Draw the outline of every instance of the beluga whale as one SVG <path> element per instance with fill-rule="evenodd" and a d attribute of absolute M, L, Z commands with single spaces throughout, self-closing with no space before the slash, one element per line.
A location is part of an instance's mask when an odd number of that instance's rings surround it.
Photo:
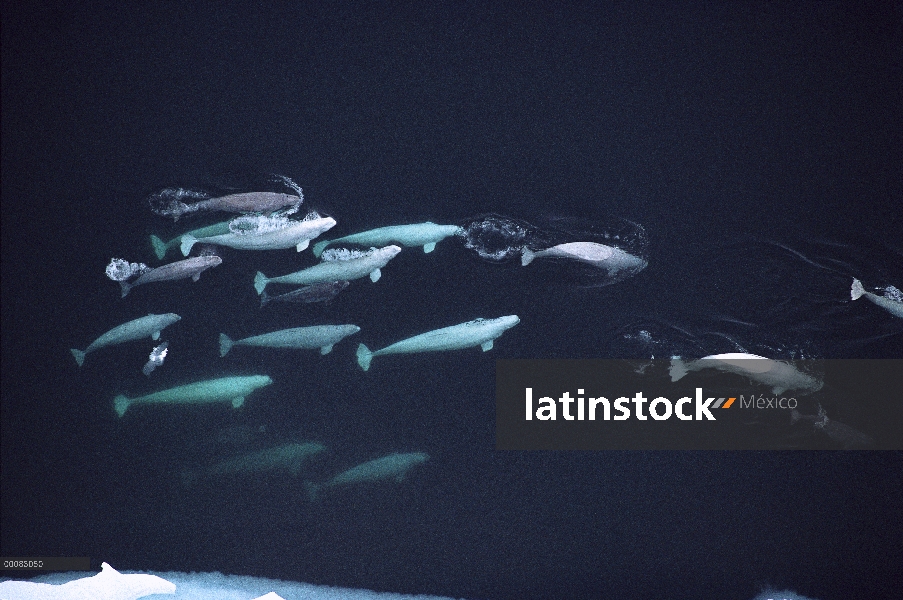
<path fill-rule="evenodd" d="M 311 213 L 302 220 L 293 220 L 282 217 L 267 217 L 263 215 L 240 217 L 230 222 L 230 232 L 199 238 L 189 233 L 182 236 L 180 249 L 186 257 L 198 241 L 208 244 L 219 245 L 241 250 L 273 250 L 293 248 L 300 252 L 308 247 L 310 241 L 336 225 L 336 221 L 330 217 L 321 217 L 315 213 Z"/>
<path fill-rule="evenodd" d="M 300 327 L 280 330 L 235 341 L 224 333 L 220 333 L 220 354 L 223 358 L 234 345 L 239 345 L 286 349 L 319 349 L 321 354 L 325 355 L 332 351 L 334 345 L 343 339 L 360 331 L 360 327 L 348 324 L 346 325 L 327 325 Z"/>
<path fill-rule="evenodd" d="M 114 400 L 114 408 L 121 418 L 132 404 L 163 404 L 167 405 L 184 404 L 205 404 L 219 402 L 229 402 L 235 408 L 242 406 L 246 396 L 258 389 L 272 384 L 272 379 L 265 375 L 254 375 L 250 376 L 237 376 L 218 378 L 184 385 L 135 398 L 129 398 L 124 395 L 118 395 Z"/>
<path fill-rule="evenodd" d="M 338 474 L 325 483 L 321 484 L 306 482 L 307 491 L 311 501 L 315 501 L 322 490 L 343 486 L 387 480 L 402 482 L 409 471 L 416 466 L 423 464 L 429 459 L 429 455 L 422 452 L 415 452 L 411 453 L 395 453 L 363 463 Z"/>
<path fill-rule="evenodd" d="M 309 285 L 290 292 L 274 296 L 268 295 L 265 290 L 260 294 L 261 308 L 271 302 L 290 303 L 305 303 L 328 302 L 344 290 L 350 285 L 350 281 L 336 281 Z"/>
<path fill-rule="evenodd" d="M 710 368 L 741 375 L 752 381 L 771 387 L 776 395 L 788 390 L 796 390 L 800 392 L 815 392 L 822 388 L 823 382 L 819 379 L 804 373 L 791 364 L 748 353 L 726 353 L 715 355 L 709 355 L 694 361 L 685 361 L 679 358 L 672 358 L 669 371 L 672 381 L 678 381 L 690 372 Z"/>
<path fill-rule="evenodd" d="M 210 268 L 220 265 L 223 261 L 220 257 L 212 255 L 188 258 L 145 271 L 142 275 L 132 282 L 118 281 L 121 287 L 121 295 L 123 299 L 134 287 L 154 282 L 171 281 L 190 278 L 194 281 L 198 281 L 202 272 Z"/>
<path fill-rule="evenodd" d="M 845 449 L 866 449 L 875 448 L 876 444 L 874 439 L 846 424 L 828 418 L 825 409 L 819 403 L 817 415 L 804 415 L 794 408 L 791 412 L 791 424 L 795 424 L 800 421 L 808 421 L 815 432 L 820 432 L 839 444 Z"/>
<path fill-rule="evenodd" d="M 394 242 L 406 247 L 413 247 L 422 246 L 425 254 L 433 251 L 437 243 L 453 235 L 459 235 L 464 231 L 461 227 L 453 225 L 438 225 L 429 221 L 423 223 L 382 227 L 370 230 L 336 239 L 321 241 L 314 245 L 313 250 L 314 255 L 319 257 L 327 246 L 338 243 L 345 243 L 380 247 Z"/>
<path fill-rule="evenodd" d="M 183 472 L 183 483 L 186 487 L 203 480 L 233 476 L 242 477 L 259 474 L 270 473 L 282 473 L 298 476 L 304 466 L 313 458 L 326 450 L 324 445 L 317 443 L 289 443 L 278 446 L 239 455 L 219 462 L 205 469 L 195 471 L 187 470 Z"/>
<path fill-rule="evenodd" d="M 152 314 L 129 321 L 111 329 L 94 340 L 85 350 L 70 349 L 79 367 L 82 366 L 87 354 L 102 348 L 127 342 L 148 338 L 155 340 L 159 339 L 161 330 L 180 320 L 180 316 L 173 313 L 158 315 Z"/>
<path fill-rule="evenodd" d="M 893 286 L 886 288 L 884 296 L 879 296 L 871 292 L 865 290 L 862 284 L 859 280 L 854 278 L 851 289 L 851 299 L 855 301 L 861 297 L 864 296 L 872 302 L 898 318 L 903 318 L 903 293 L 897 288 Z"/>
<path fill-rule="evenodd" d="M 237 213 L 270 213 L 283 209 L 297 209 L 303 201 L 303 197 L 284 193 L 262 192 L 252 192 L 232 194 L 220 197 L 201 200 L 191 204 L 187 204 L 178 198 L 191 196 L 185 190 L 177 190 L 165 196 L 159 195 L 151 198 L 151 207 L 154 212 L 163 216 L 172 217 L 176 222 L 182 215 L 203 211 L 221 211 Z"/>
<path fill-rule="evenodd" d="M 372 248 L 368 251 L 364 252 L 345 250 L 331 250 L 323 254 L 321 263 L 294 273 L 283 276 L 270 278 L 259 272 L 255 276 L 254 286 L 258 294 L 262 294 L 267 285 L 271 283 L 305 285 L 343 281 L 348 281 L 369 276 L 372 282 L 377 282 L 381 277 L 381 269 L 402 250 L 399 246 L 391 245 L 381 248 Z"/>
<path fill-rule="evenodd" d="M 606 270 L 611 277 L 620 276 L 624 271 L 632 275 L 644 269 L 648 263 L 643 259 L 616 247 L 593 242 L 570 242 L 551 247 L 543 250 L 535 251 L 526 246 L 523 247 L 521 261 L 523 266 L 529 265 L 534 259 L 543 257 L 567 259 L 573 260 Z"/>
<path fill-rule="evenodd" d="M 369 369 L 372 358 L 383 355 L 454 350 L 480 346 L 485 353 L 493 348 L 494 340 L 501 336 L 505 331 L 518 324 L 520 320 L 516 314 L 492 319 L 479 319 L 448 327 L 431 331 L 403 340 L 377 351 L 372 351 L 364 344 L 358 345 L 357 358 L 360 367 L 365 371 Z"/>

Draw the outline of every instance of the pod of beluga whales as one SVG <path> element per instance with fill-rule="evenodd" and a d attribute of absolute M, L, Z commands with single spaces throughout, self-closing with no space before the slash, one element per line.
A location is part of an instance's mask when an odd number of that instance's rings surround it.
<path fill-rule="evenodd" d="M 556 240 L 527 223 L 490 213 L 471 220 L 466 226 L 423 223 L 389 226 L 313 243 L 312 252 L 321 262 L 296 272 L 271 277 L 258 270 L 252 281 L 263 306 L 271 302 L 325 302 L 348 288 L 350 280 L 369 278 L 374 283 L 402 248 L 421 248 L 427 255 L 444 239 L 455 237 L 485 260 L 500 262 L 517 258 L 525 268 L 536 260 L 555 259 L 560 264 L 580 264 L 594 285 L 609 285 L 635 275 L 646 267 L 644 230 L 632 223 L 625 234 L 587 234 L 588 240 Z M 185 215 L 212 212 L 238 213 L 234 218 L 189 231 L 166 242 L 153 235 L 150 240 L 159 261 L 176 248 L 186 257 L 155 268 L 114 258 L 107 268 L 107 276 L 120 284 L 123 298 L 136 286 L 192 278 L 196 283 L 205 271 L 221 264 L 223 259 L 209 249 L 215 245 L 241 250 L 306 250 L 312 242 L 338 225 L 335 219 L 311 212 L 301 218 L 292 218 L 304 202 L 301 189 L 286 177 L 282 179 L 296 193 L 250 192 L 211 198 L 189 190 L 167 188 L 149 199 L 153 212 L 176 220 Z M 509 329 L 521 322 L 516 314 L 446 325 L 375 350 L 360 342 L 356 354 L 359 367 L 367 372 L 374 358 L 387 355 L 447 351 L 480 347 L 485 353 Z M 274 382 L 267 374 L 221 377 L 191 383 L 132 398 L 119 394 L 113 401 L 115 411 L 121 418 L 132 405 L 182 405 L 224 403 L 239 408 L 248 396 Z M 789 364 L 746 353 L 711 355 L 695 361 L 673 360 L 671 378 L 676 381 L 690 371 L 709 367 L 735 372 L 768 385 L 777 393 L 786 389 L 817 390 L 821 384 Z M 236 346 L 318 350 L 324 355 L 345 338 L 361 331 L 356 324 L 306 326 L 267 332 L 238 340 L 220 332 L 220 355 L 224 357 Z M 352 483 L 403 479 L 407 471 L 429 459 L 425 452 L 393 453 L 353 467 L 323 484 L 307 484 L 312 500 L 324 491 Z M 278 447 L 226 461 L 190 477 L 194 481 L 227 473 L 284 470 L 296 472 L 299 464 L 318 454 L 310 444 L 301 449 Z M 158 341 L 161 331 L 182 318 L 171 313 L 137 318 L 106 331 L 83 350 L 70 350 L 81 367 L 87 354 L 103 348 L 147 338 Z M 881 296 L 866 291 L 858 280 L 853 280 L 852 300 L 864 296 L 896 317 L 903 317 L 903 301 L 895 287 Z M 148 376 L 167 357 L 167 342 L 154 348 L 143 371 Z M 274 296 L 266 294 L 268 285 L 291 285 L 303 287 Z M 202 244 L 200 256 L 187 256 Z M 343 245 L 370 246 L 366 249 L 347 248 Z"/>

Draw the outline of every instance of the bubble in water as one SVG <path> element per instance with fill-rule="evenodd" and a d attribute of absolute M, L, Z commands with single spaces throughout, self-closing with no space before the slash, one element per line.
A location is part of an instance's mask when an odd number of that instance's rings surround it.
<path fill-rule="evenodd" d="M 143 367 L 142 372 L 149 377 L 152 372 L 158 367 L 162 365 L 168 353 L 168 342 L 163 342 L 163 343 L 154 348 L 150 354 L 148 362 Z"/>
<path fill-rule="evenodd" d="M 892 285 L 885 287 L 884 290 L 884 297 L 896 302 L 903 303 L 903 292 L 899 289 Z"/>
<path fill-rule="evenodd" d="M 321 256 L 322 262 L 345 261 L 365 257 L 371 255 L 377 250 L 374 246 L 365 251 L 342 248 L 331 248 L 324 251 Z"/>
<path fill-rule="evenodd" d="M 210 197 L 207 193 L 181 188 L 166 188 L 152 195 L 147 199 L 153 213 L 163 216 L 170 217 L 181 213 L 180 208 L 187 201 L 196 201 L 208 199 Z"/>
<path fill-rule="evenodd" d="M 118 281 L 124 281 L 134 276 L 138 276 L 152 269 L 143 263 L 131 263 L 123 259 L 113 258 L 106 268 L 106 274 L 111 280 Z"/>
<path fill-rule="evenodd" d="M 229 228 L 231 233 L 239 235 L 257 235 L 282 229 L 290 225 L 291 221 L 283 215 L 263 215 L 253 214 L 240 216 L 230 221 Z"/>
<path fill-rule="evenodd" d="M 303 200 L 303 192 L 301 187 L 295 182 L 290 178 L 286 176 L 278 174 L 273 174 L 273 181 L 275 182 L 284 184 L 295 192 L 297 196 Z"/>
<path fill-rule="evenodd" d="M 461 236 L 464 240 L 465 247 L 474 251 L 482 258 L 496 262 L 502 262 L 519 257 L 533 227 L 527 223 L 499 215 L 489 214 L 472 219 L 470 223 L 462 228 Z"/>

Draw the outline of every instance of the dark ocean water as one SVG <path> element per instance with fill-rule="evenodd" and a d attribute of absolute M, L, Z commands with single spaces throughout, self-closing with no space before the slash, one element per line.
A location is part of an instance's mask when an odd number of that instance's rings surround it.
<path fill-rule="evenodd" d="M 871 289 L 903 285 L 903 10 L 897 2 L 863 8 L 837 3 L 572 4 L 462 3 L 446 9 L 406 3 L 298 3 L 290 9 L 232 3 L 131 8 L 94 3 L 64 8 L 3 3 L 2 180 L 2 555 L 88 556 L 121 569 L 217 571 L 390 591 L 484 598 L 750 598 L 767 584 L 821 598 L 890 598 L 899 587 L 903 459 L 899 452 L 495 452 L 495 358 L 660 358 L 745 351 L 777 358 L 902 358 L 903 321 L 848 292 L 854 276 Z M 582 231 L 642 226 L 649 266 L 633 279 L 592 287 L 549 264 L 490 263 L 450 238 L 429 254 L 407 248 L 383 270 L 381 281 L 358 280 L 329 304 L 259 307 L 253 273 L 284 274 L 315 263 L 310 251 L 222 252 L 223 264 L 192 281 L 139 286 L 125 300 L 103 271 L 112 256 L 156 265 L 148 235 L 171 236 L 224 218 L 203 215 L 174 223 L 151 212 L 145 198 L 167 186 L 216 191 L 284 190 L 268 181 L 272 173 L 290 177 L 304 189 L 305 205 L 336 218 L 335 237 L 378 226 L 425 221 L 462 225 L 487 212 Z M 294 440 L 317 440 L 329 450 L 303 477 L 235 477 L 186 489 L 181 473 L 236 452 Z M 478 350 L 378 358 L 366 374 L 354 362 L 359 341 L 376 348 L 429 329 L 510 314 L 522 319 L 485 354 Z M 118 419 L 111 400 L 228 374 L 270 374 L 275 384 L 250 396 L 244 408 L 137 409 Z M 164 332 L 171 354 L 149 380 L 139 373 L 152 344 L 132 343 L 91 354 L 80 371 L 69 354 L 115 325 L 151 312 L 177 312 L 183 319 Z M 351 489 L 310 504 L 302 484 L 391 452 L 427 451 L 431 459 L 402 482 Z M 318 323 L 355 323 L 362 331 L 327 354 L 238 348 L 219 358 L 218 333 L 237 337 Z"/>

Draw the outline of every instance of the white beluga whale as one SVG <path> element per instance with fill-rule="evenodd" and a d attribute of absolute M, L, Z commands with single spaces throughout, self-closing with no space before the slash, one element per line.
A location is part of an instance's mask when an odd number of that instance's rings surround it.
<path fill-rule="evenodd" d="M 160 594 L 176 594 L 176 585 L 158 576 L 147 574 L 121 574 L 104 561 L 101 572 L 93 576 L 76 579 L 63 584 L 52 584 L 23 581 L 8 581 L 0 582 L 0 598 L 8 600 L 136 600 L 143 597 Z"/>
<path fill-rule="evenodd" d="M 320 353 L 324 355 L 332 351 L 334 345 L 343 339 L 360 331 L 360 327 L 349 324 L 344 325 L 328 325 L 301 327 L 281 330 L 234 341 L 225 334 L 220 333 L 220 353 L 221 357 L 225 356 L 234 345 L 239 345 L 286 349 L 320 349 Z"/>
<path fill-rule="evenodd" d="M 262 272 L 257 272 L 254 284 L 258 294 L 262 294 L 267 285 L 272 283 L 302 285 L 306 285 L 339 281 L 349 281 L 369 276 L 374 283 L 381 278 L 381 269 L 402 250 L 399 246 L 392 245 L 381 248 L 372 248 L 368 251 L 362 252 L 345 250 L 337 251 L 331 250 L 323 254 L 323 262 L 300 271 L 283 276 L 270 278 L 266 277 Z"/>
<path fill-rule="evenodd" d="M 181 239 L 181 250 L 183 255 L 187 256 L 198 241 L 208 244 L 219 245 L 241 250 L 273 250 L 293 248 L 300 252 L 308 247 L 310 241 L 335 226 L 336 222 L 332 217 L 321 217 L 313 213 L 303 220 L 291 220 L 286 218 L 259 216 L 240 217 L 230 222 L 230 231 L 224 234 L 205 237 L 200 240 L 191 234 L 184 234 Z"/>
<path fill-rule="evenodd" d="M 321 241 L 314 245 L 313 250 L 314 255 L 319 257 L 327 246 L 338 243 L 345 243 L 380 247 L 394 242 L 406 247 L 422 246 L 425 254 L 433 251 L 437 243 L 448 237 L 462 233 L 462 228 L 454 225 L 440 225 L 430 222 L 423 223 L 382 227 L 370 230 L 336 239 Z"/>
<path fill-rule="evenodd" d="M 213 255 L 188 258 L 145 271 L 142 275 L 132 282 L 118 281 L 121 287 L 122 298 L 126 296 L 133 287 L 155 282 L 172 281 L 189 278 L 194 281 L 198 281 L 202 272 L 210 268 L 220 265 L 223 261 L 220 257 Z"/>
<path fill-rule="evenodd" d="M 479 319 L 417 335 L 376 351 L 370 351 L 365 344 L 360 344 L 357 351 L 357 359 L 360 366 L 365 372 L 369 369 L 372 358 L 383 355 L 440 351 L 463 349 L 480 346 L 484 352 L 492 349 L 494 341 L 508 329 L 518 324 L 520 320 L 516 314 L 492 319 Z"/>
<path fill-rule="evenodd" d="M 885 295 L 881 296 L 865 290 L 862 284 L 859 280 L 854 278 L 851 289 L 851 299 L 855 301 L 863 296 L 867 297 L 870 301 L 879 306 L 898 318 L 903 318 L 903 293 L 897 288 L 893 286 L 889 286 L 885 291 Z"/>
<path fill-rule="evenodd" d="M 152 314 L 124 323 L 106 332 L 92 342 L 85 350 L 70 349 L 79 367 L 82 366 L 87 354 L 102 348 L 127 342 L 148 338 L 155 340 L 159 339 L 161 330 L 182 319 L 179 315 L 170 313 L 160 315 Z"/>
<path fill-rule="evenodd" d="M 185 404 L 203 404 L 221 402 L 229 402 L 235 408 L 242 406 L 246 396 L 258 389 L 272 384 L 272 379 L 265 375 L 254 375 L 250 376 L 237 376 L 212 379 L 176 387 L 135 398 L 128 398 L 121 394 L 114 399 L 114 407 L 120 418 L 132 404 L 164 404 L 168 405 Z"/>
<path fill-rule="evenodd" d="M 202 479 L 209 479 L 227 477 L 279 472 L 297 476 L 310 459 L 326 450 L 324 445 L 317 443 L 289 443 L 278 446 L 244 454 L 221 461 L 203 470 L 197 471 L 187 471 L 183 473 L 183 484 L 191 485 Z"/>
<path fill-rule="evenodd" d="M 669 371 L 672 381 L 677 381 L 684 377 L 688 372 L 711 368 L 744 376 L 750 380 L 770 387 L 776 395 L 788 390 L 796 390 L 800 392 L 812 392 L 820 390 L 823 384 L 821 380 L 804 373 L 791 364 L 748 353 L 726 353 L 706 356 L 697 360 L 685 361 L 679 358 L 672 358 Z"/>
<path fill-rule="evenodd" d="M 413 467 L 425 463 L 429 458 L 428 454 L 421 452 L 412 453 L 394 453 L 353 467 L 335 476 L 324 484 L 305 483 L 311 500 L 316 500 L 321 491 L 342 486 L 381 481 L 386 480 L 393 480 L 397 482 L 402 482 L 407 474 Z"/>
<path fill-rule="evenodd" d="M 232 220 L 230 220 L 191 230 L 172 239 L 165 243 L 159 236 L 151 235 L 150 238 L 156 256 L 158 260 L 162 260 L 165 256 L 172 248 L 180 246 L 184 235 L 190 235 L 200 241 L 204 238 L 226 234 L 230 232 L 230 224 Z"/>
<path fill-rule="evenodd" d="M 593 242 L 571 242 L 554 246 L 544 250 L 534 251 L 525 246 L 522 251 L 522 265 L 527 267 L 534 259 L 544 257 L 568 259 L 578 261 L 598 268 L 607 270 L 610 276 L 614 276 L 623 271 L 638 272 L 647 266 L 646 261 L 619 248 Z"/>

